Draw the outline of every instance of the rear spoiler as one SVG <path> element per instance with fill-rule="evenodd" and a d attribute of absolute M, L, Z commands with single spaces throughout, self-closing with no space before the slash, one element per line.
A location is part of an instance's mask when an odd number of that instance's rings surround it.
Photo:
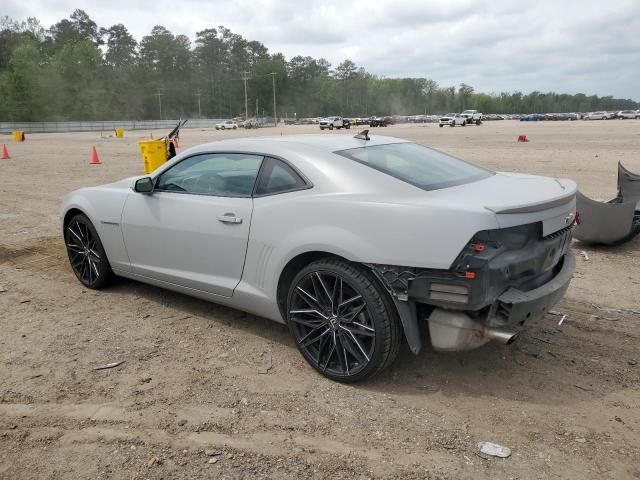
<path fill-rule="evenodd" d="M 486 209 L 497 214 L 506 214 L 529 213 L 537 212 L 561 206 L 571 202 L 575 197 L 575 192 L 569 192 L 553 200 L 523 205 L 516 205 L 505 207 L 497 207 L 485 206 Z"/>

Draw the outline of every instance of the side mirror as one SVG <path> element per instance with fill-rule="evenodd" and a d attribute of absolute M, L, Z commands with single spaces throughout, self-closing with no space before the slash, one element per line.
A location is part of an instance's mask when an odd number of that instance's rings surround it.
<path fill-rule="evenodd" d="M 134 191 L 145 194 L 149 194 L 153 192 L 153 181 L 151 177 L 146 177 L 136 180 L 134 187 Z"/>

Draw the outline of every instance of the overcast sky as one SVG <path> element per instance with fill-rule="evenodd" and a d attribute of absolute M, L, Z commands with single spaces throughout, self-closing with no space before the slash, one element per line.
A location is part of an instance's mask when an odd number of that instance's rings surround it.
<path fill-rule="evenodd" d="M 529 2 L 521 0 L 367 0 L 314 1 L 294 0 L 170 0 L 139 1 L 111 0 L 72 1 L 68 0 L 1 0 L 0 13 L 19 21 L 29 16 L 36 16 L 46 28 L 69 15 L 76 8 L 83 8 L 101 28 L 122 22 L 138 40 L 159 23 L 175 33 L 187 34 L 193 41 L 198 30 L 223 25 L 248 39 L 262 41 L 272 53 L 282 52 L 288 59 L 296 55 L 324 57 L 334 65 L 347 58 L 373 73 L 390 77 L 426 77 L 434 79 L 442 86 L 457 85 L 464 82 L 483 92 L 519 91 L 528 92 L 533 90 L 606 95 L 640 100 L 640 0 L 537 0 Z"/>

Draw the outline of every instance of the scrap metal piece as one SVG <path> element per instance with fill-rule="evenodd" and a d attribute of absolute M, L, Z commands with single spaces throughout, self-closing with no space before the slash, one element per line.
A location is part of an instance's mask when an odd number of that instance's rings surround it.
<path fill-rule="evenodd" d="M 608 245 L 616 245 L 631 239 L 640 232 L 640 226 L 635 225 L 634 219 L 636 208 L 636 202 L 632 201 L 617 203 L 604 203 L 593 200 L 578 191 L 576 198 L 576 209 L 579 215 L 579 222 L 573 233 L 573 237 L 584 242 Z"/>

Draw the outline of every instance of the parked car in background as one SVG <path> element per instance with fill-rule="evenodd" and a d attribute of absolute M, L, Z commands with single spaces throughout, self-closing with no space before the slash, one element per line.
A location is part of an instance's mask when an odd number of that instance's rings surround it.
<path fill-rule="evenodd" d="M 461 126 L 467 126 L 467 117 L 466 117 L 459 113 L 448 113 L 445 115 L 440 117 L 439 123 L 439 127 L 443 127 L 447 125 L 451 127 L 455 127 L 456 125 Z"/>
<path fill-rule="evenodd" d="M 585 120 L 604 120 L 608 119 L 607 114 L 607 113 L 603 111 L 600 111 L 596 112 L 591 112 L 584 115 L 583 118 Z"/>
<path fill-rule="evenodd" d="M 79 189 L 64 197 L 60 213 L 61 228 L 71 269 L 84 288 L 106 288 L 118 275 L 249 312 L 287 325 L 303 358 L 322 375 L 340 382 L 357 382 L 378 374 L 393 363 L 404 341 L 416 355 L 423 345 L 422 326 L 428 328 L 430 342 L 435 350 L 460 351 L 479 347 L 492 340 L 507 344 L 513 342 L 521 331 L 553 308 L 568 288 L 576 264 L 570 247 L 576 204 L 576 184 L 570 180 L 491 171 L 407 140 L 362 135 L 316 135 L 229 139 L 189 148 L 148 175 L 124 179 L 110 184 Z M 123 320 L 122 333 L 137 327 Z M 117 295 L 128 295 L 126 287 Z"/>
<path fill-rule="evenodd" d="M 640 117 L 640 111 L 624 110 L 623 111 L 619 111 L 617 114 L 617 118 L 624 119 L 639 119 Z"/>
<path fill-rule="evenodd" d="M 339 129 L 343 128 L 344 124 L 343 122 L 343 118 L 338 116 L 328 117 L 323 119 L 319 122 L 319 126 L 321 130 L 327 129 L 332 130 L 335 128 Z"/>
<path fill-rule="evenodd" d="M 255 129 L 259 128 L 263 126 L 261 122 L 257 119 L 253 118 L 251 118 L 242 123 L 240 126 L 245 128 L 246 129 Z"/>
<path fill-rule="evenodd" d="M 232 129 L 234 130 L 238 128 L 238 124 L 235 121 L 231 120 L 226 120 L 226 121 L 216 124 L 215 127 L 216 130 L 221 130 Z"/>
<path fill-rule="evenodd" d="M 528 114 L 521 117 L 520 116 L 520 121 L 540 121 L 545 120 L 545 119 L 544 115 L 538 114 Z"/>
<path fill-rule="evenodd" d="M 479 112 L 476 110 L 466 110 L 461 113 L 461 116 L 465 118 L 467 124 L 473 124 L 480 125 L 482 120 L 483 114 Z"/>
<path fill-rule="evenodd" d="M 373 116 L 369 118 L 369 126 L 372 127 L 386 127 L 390 124 L 392 123 L 392 119 L 389 117 L 375 116 Z"/>

